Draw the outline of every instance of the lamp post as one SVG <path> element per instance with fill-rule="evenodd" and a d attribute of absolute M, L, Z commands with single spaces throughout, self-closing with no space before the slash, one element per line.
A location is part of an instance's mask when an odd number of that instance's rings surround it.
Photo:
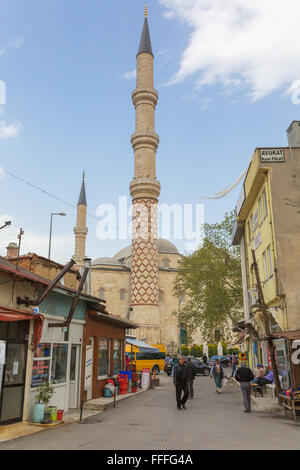
<path fill-rule="evenodd" d="M 181 333 L 181 297 L 179 297 L 179 306 L 178 310 L 179 316 L 179 351 L 180 357 L 182 353 L 182 349 L 181 340 L 182 342 Z"/>
<path fill-rule="evenodd" d="M 50 259 L 51 251 L 51 246 L 52 230 L 52 217 L 55 215 L 61 216 L 65 216 L 68 214 L 64 213 L 51 213 L 50 223 L 50 227 L 49 242 L 48 259 Z"/>

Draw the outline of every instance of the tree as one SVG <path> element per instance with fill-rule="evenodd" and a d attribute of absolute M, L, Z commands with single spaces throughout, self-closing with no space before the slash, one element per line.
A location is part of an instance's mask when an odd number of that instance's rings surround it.
<path fill-rule="evenodd" d="M 200 327 L 205 340 L 214 342 L 220 339 L 226 340 L 229 336 L 229 327 L 230 321 L 234 324 L 242 318 L 242 310 L 243 300 L 241 266 L 239 248 L 231 245 L 231 235 L 234 222 L 236 218 L 234 210 L 230 214 L 226 213 L 221 223 L 209 224 L 204 224 L 204 240 L 203 247 L 183 259 L 175 283 L 174 292 L 179 299 L 185 291 L 187 302 L 180 312 L 180 321 L 185 323 L 189 334 Z M 220 335 L 221 331 L 221 338 L 216 338 L 216 334 Z"/>

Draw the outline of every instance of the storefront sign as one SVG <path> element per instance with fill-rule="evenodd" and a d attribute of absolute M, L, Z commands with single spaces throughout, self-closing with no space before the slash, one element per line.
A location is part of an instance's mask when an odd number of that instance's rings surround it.
<path fill-rule="evenodd" d="M 292 343 L 292 347 L 293 351 L 295 349 L 292 354 L 292 363 L 295 365 L 299 365 L 300 363 L 300 340 L 294 340 Z"/>
<path fill-rule="evenodd" d="M 260 159 L 262 163 L 277 162 L 285 162 L 284 149 L 261 149 L 260 152 Z"/>

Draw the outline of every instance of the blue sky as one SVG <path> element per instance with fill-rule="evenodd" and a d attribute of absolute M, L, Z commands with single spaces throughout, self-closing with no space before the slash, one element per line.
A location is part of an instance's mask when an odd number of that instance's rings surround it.
<path fill-rule="evenodd" d="M 1 220 L 9 218 L 13 221 L 12 228 L 0 231 L 0 253 L 5 255 L 5 245 L 15 240 L 20 227 L 25 230 L 22 252 L 35 251 L 47 256 L 50 212 L 67 212 L 67 217 L 55 217 L 52 258 L 64 262 L 74 254 L 73 231 L 76 215 L 74 209 L 12 178 L 6 170 L 76 205 L 80 189 L 82 171 L 85 170 L 89 214 L 94 214 L 101 203 L 117 204 L 119 195 L 129 195 L 128 185 L 133 175 L 133 153 L 129 139 L 134 130 L 135 117 L 131 97 L 136 81 L 130 77 L 135 67 L 135 60 L 143 23 L 144 2 L 140 0 L 126 0 L 113 2 L 73 0 L 11 0 L 0 2 L 1 31 L 0 36 L 0 79 L 6 83 L 6 104 L 0 107 L 0 180 Z M 294 104 L 291 95 L 300 80 L 299 51 L 299 28 L 292 24 L 300 5 L 294 0 L 287 0 L 284 10 L 280 2 L 266 0 L 263 8 L 257 0 L 211 0 L 209 9 L 203 0 L 149 0 L 148 5 L 152 45 L 155 57 L 155 85 L 159 92 L 159 102 L 156 114 L 156 131 L 161 138 L 157 158 L 157 174 L 162 186 L 160 203 L 199 204 L 198 196 L 214 194 L 235 181 L 247 165 L 256 146 L 286 146 L 286 130 L 292 120 L 299 119 L 299 105 Z M 111 256 L 126 244 L 125 240 L 101 241 L 96 236 L 97 219 L 88 216 L 87 255 L 93 258 L 106 255 Z M 205 200 L 205 220 L 210 223 L 221 219 L 225 212 L 234 209 L 240 186 L 221 200 Z M 183 242 L 175 242 L 182 251 L 185 247 Z M 289 8 L 293 6 L 290 16 L 283 18 Z M 262 35 L 264 24 L 269 35 Z"/>

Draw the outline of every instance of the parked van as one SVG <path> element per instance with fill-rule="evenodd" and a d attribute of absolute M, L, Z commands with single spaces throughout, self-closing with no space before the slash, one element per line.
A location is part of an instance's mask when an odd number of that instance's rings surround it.
<path fill-rule="evenodd" d="M 148 368 L 152 371 L 156 370 L 158 374 L 162 370 L 164 370 L 164 360 L 166 356 L 166 347 L 162 344 L 150 344 L 159 350 L 158 352 L 146 352 L 140 351 L 137 347 L 126 344 L 126 356 L 132 359 L 132 363 L 136 365 L 136 370 L 141 372 L 144 368 Z M 132 352 L 132 357 L 130 356 Z"/>

